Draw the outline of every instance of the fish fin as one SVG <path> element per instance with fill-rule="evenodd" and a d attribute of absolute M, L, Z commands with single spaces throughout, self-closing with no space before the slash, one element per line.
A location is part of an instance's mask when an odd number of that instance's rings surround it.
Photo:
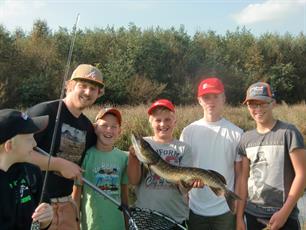
<path fill-rule="evenodd" d="M 182 194 L 187 194 L 190 190 L 192 187 L 192 185 L 191 185 L 187 182 L 183 180 L 179 180 L 177 186 L 178 191 Z"/>
<path fill-rule="evenodd" d="M 234 215 L 236 211 L 235 199 L 236 200 L 241 200 L 241 198 L 233 192 L 231 190 L 227 189 L 225 193 L 225 198 L 230 210 Z"/>
<path fill-rule="evenodd" d="M 189 189 L 193 186 L 191 185 L 189 185 L 191 184 L 183 180 L 181 180 L 179 181 L 182 186 L 187 189 Z"/>
<path fill-rule="evenodd" d="M 206 170 L 221 180 L 223 184 L 224 183 L 226 186 L 226 180 L 223 175 L 217 172 L 218 171 L 210 170 Z"/>
<path fill-rule="evenodd" d="M 214 187 L 210 187 L 209 185 L 209 188 L 213 191 L 216 196 L 224 196 L 225 195 L 222 189 Z"/>

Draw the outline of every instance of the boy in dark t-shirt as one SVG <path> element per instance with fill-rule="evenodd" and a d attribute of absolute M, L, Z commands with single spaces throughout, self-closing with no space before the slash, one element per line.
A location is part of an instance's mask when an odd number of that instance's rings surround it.
<path fill-rule="evenodd" d="M 244 102 L 247 106 L 250 114 L 256 123 L 256 129 L 244 133 L 238 147 L 238 152 L 242 157 L 242 182 L 241 190 L 243 195 L 242 200 L 247 200 L 246 205 L 242 202 L 238 202 L 237 219 L 237 229 L 245 229 L 245 225 L 243 221 L 243 211 L 245 212 L 248 230 L 261 230 L 267 226 L 269 229 L 296 230 L 300 229 L 298 218 L 298 210 L 296 206 L 297 201 L 304 191 L 306 178 L 306 155 L 303 138 L 301 134 L 294 125 L 277 120 L 273 116 L 272 111 L 276 103 L 273 97 L 269 84 L 261 82 L 257 82 L 249 87 L 246 98 Z"/>
<path fill-rule="evenodd" d="M 33 220 L 38 221 L 41 229 L 45 229 L 50 225 L 53 215 L 52 207 L 46 203 L 39 204 L 42 187 L 42 178 L 40 169 L 36 166 L 28 163 L 24 163 L 33 151 L 33 147 L 35 147 L 36 143 L 33 137 L 33 133 L 40 131 L 46 127 L 48 120 L 47 116 L 31 118 L 27 115 L 18 111 L 10 109 L 0 110 L 0 198 L 0 226 L 1 230 L 29 230 Z"/>

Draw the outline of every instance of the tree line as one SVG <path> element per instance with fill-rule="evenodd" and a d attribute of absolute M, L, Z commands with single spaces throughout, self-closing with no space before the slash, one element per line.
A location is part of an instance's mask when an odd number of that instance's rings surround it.
<path fill-rule="evenodd" d="M 163 97 L 170 99 L 176 104 L 189 104 L 195 102 L 197 86 L 198 82 L 205 76 L 219 76 L 225 84 L 227 100 L 232 105 L 240 104 L 243 100 L 247 87 L 252 83 L 258 81 L 265 81 L 270 83 L 278 101 L 284 101 L 288 103 L 295 103 L 306 100 L 306 36 L 302 33 L 295 36 L 288 33 L 283 35 L 268 32 L 257 37 L 245 28 L 238 28 L 234 31 L 227 31 L 225 35 L 220 35 L 213 31 L 198 32 L 193 36 L 188 35 L 184 27 L 165 29 L 157 27 L 143 30 L 131 23 L 127 29 L 123 27 L 116 29 L 112 27 L 78 30 L 74 47 L 71 65 L 71 72 L 78 64 L 87 63 L 95 65 L 102 71 L 106 85 L 106 94 L 97 102 L 122 105 L 127 104 L 134 105 L 150 102 L 155 99 Z M 42 101 L 55 99 L 59 97 L 67 60 L 68 53 L 72 37 L 72 33 L 69 29 L 61 27 L 53 32 L 48 26 L 46 21 L 38 20 L 33 23 L 32 31 L 26 33 L 21 28 L 9 33 L 3 25 L 0 25 L 0 107 L 27 107 Z"/>

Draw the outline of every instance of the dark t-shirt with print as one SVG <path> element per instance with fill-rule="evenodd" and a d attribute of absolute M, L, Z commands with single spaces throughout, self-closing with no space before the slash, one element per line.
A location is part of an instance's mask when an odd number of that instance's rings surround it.
<path fill-rule="evenodd" d="M 238 147 L 238 153 L 248 158 L 250 162 L 250 175 L 248 179 L 248 200 L 246 208 L 247 213 L 260 217 L 269 218 L 282 207 L 286 200 L 295 175 L 291 160 L 289 154 L 295 149 L 299 149 L 304 148 L 304 142 L 301 133 L 292 125 L 278 120 L 277 122 L 270 132 L 263 134 L 258 133 L 255 129 L 244 133 Z M 289 217 L 298 218 L 298 210 L 296 206 Z"/>
<path fill-rule="evenodd" d="M 0 169 L 0 183 L 1 187 L 0 192 L 0 229 L 3 230 L 25 230 L 30 229 L 32 221 L 31 217 L 34 212 L 35 208 L 38 206 L 41 192 L 42 182 L 42 177 L 40 169 L 36 166 L 28 163 L 15 163 L 5 172 Z"/>
<path fill-rule="evenodd" d="M 62 103 L 61 113 L 59 119 L 59 125 L 57 131 L 53 156 L 57 156 L 76 163 L 80 164 L 84 156 L 86 150 L 96 143 L 96 136 L 94 132 L 94 129 L 90 121 L 86 116 L 82 114 L 78 117 L 76 117 L 69 111 L 64 103 Z M 57 99 L 56 101 L 44 102 L 34 106 L 28 110 L 28 114 L 31 116 L 49 115 L 49 122 L 47 128 L 41 132 L 38 133 L 34 136 L 38 146 L 49 153 L 52 139 L 59 102 Z M 60 176 L 51 172 L 48 176 L 47 191 L 50 198 L 67 196 L 71 194 L 72 192 L 73 181 Z"/>

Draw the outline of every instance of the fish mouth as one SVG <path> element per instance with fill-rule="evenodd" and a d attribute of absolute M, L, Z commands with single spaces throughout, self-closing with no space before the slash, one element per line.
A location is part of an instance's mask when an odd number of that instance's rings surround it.
<path fill-rule="evenodd" d="M 131 136 L 131 140 L 133 147 L 135 151 L 136 156 L 140 162 L 141 161 L 143 163 L 148 164 L 152 163 L 148 161 L 141 152 L 140 142 L 139 140 L 141 137 L 137 140 L 134 134 L 132 132 Z"/>

